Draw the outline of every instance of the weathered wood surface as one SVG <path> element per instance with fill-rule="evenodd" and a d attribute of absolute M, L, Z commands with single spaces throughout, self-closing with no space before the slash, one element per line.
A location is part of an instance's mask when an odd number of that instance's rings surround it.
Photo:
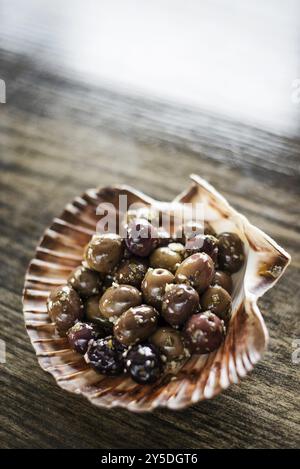
<path fill-rule="evenodd" d="M 1 52 L 1 77 L 7 82 L 7 104 L 0 106 L 0 177 L 1 187 L 0 210 L 1 219 L 0 242 L 0 339 L 5 340 L 7 347 L 6 363 L 1 365 L 0 446 L 4 448 L 127 448 L 262 448 L 297 447 L 300 443 L 299 375 L 300 365 L 291 363 L 296 339 L 300 339 L 299 303 L 300 262 L 299 245 L 299 172 L 300 140 L 296 137 L 282 137 L 213 116 L 132 97 L 118 95 L 107 90 L 90 87 L 47 73 L 25 58 Z M 292 263 L 281 282 L 261 299 L 260 305 L 270 332 L 270 347 L 264 358 L 249 377 L 212 401 L 206 401 L 180 412 L 159 409 L 152 414 L 132 414 L 124 410 L 101 410 L 92 406 L 82 398 L 67 394 L 59 388 L 51 377 L 40 369 L 24 328 L 21 299 L 25 270 L 43 231 L 69 200 L 89 187 L 120 183 L 130 184 L 156 198 L 169 200 L 186 187 L 190 172 L 199 174 L 217 187 L 234 206 L 270 235 L 292 255 Z"/>

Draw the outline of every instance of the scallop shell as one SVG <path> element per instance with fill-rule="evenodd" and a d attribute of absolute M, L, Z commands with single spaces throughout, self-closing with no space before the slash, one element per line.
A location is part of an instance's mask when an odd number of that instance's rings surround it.
<path fill-rule="evenodd" d="M 119 194 L 127 194 L 129 204 L 140 202 L 147 205 L 154 203 L 153 199 L 127 186 L 108 187 L 100 190 L 90 189 L 67 206 L 60 217 L 54 219 L 52 225 L 47 229 L 38 246 L 34 258 L 30 263 L 26 274 L 23 301 L 26 327 L 41 367 L 53 375 L 59 386 L 66 390 L 86 396 L 93 404 L 103 407 L 121 406 L 133 411 L 150 411 L 158 406 L 179 409 L 205 399 L 211 398 L 227 388 L 232 383 L 236 383 L 247 374 L 260 359 L 268 343 L 268 332 L 257 303 L 258 298 L 276 283 L 283 273 L 290 261 L 290 256 L 267 235 L 251 224 L 246 218 L 231 207 L 223 197 L 209 184 L 198 176 L 191 176 L 193 182 L 187 190 L 176 197 L 175 202 L 203 202 L 205 209 L 205 217 L 217 232 L 226 231 L 236 231 L 245 243 L 246 261 L 243 270 L 234 275 L 233 312 L 225 341 L 216 352 L 190 358 L 175 376 L 166 375 L 158 382 L 152 385 L 140 385 L 125 377 L 109 377 L 100 375 L 93 371 L 78 354 L 69 349 L 67 340 L 58 336 L 47 314 L 46 300 L 52 288 L 65 284 L 69 274 L 82 260 L 83 249 L 94 232 L 97 220 L 96 208 L 100 202 L 108 202 L 117 205 Z"/>

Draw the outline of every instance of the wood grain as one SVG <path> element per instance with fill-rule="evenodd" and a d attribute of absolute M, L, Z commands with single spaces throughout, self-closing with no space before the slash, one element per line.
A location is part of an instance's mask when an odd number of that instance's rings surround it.
<path fill-rule="evenodd" d="M 121 95 L 105 89 L 85 86 L 42 69 L 30 59 L 1 51 L 1 73 L 8 85 L 7 105 L 0 105 L 0 176 L 1 188 L 0 211 L 1 219 L 0 242 L 0 338 L 6 341 L 7 351 L 6 364 L 0 365 L 2 388 L 0 420 L 0 447 L 7 448 L 227 448 L 297 447 L 300 443 L 299 410 L 299 364 L 292 364 L 293 341 L 300 338 L 299 303 L 300 260 L 299 249 L 299 138 L 275 135 L 215 116 L 145 100 L 141 97 Z M 170 200 L 187 185 L 188 176 L 191 172 L 198 173 L 212 183 L 241 212 L 270 235 L 292 255 L 292 263 L 281 282 L 261 299 L 260 305 L 270 332 L 270 347 L 264 359 L 240 386 L 234 386 L 217 398 L 178 412 L 158 410 L 151 414 L 134 415 L 124 410 L 101 410 L 92 406 L 82 398 L 70 395 L 58 388 L 51 377 L 40 369 L 24 328 L 21 301 L 25 269 L 44 230 L 69 200 L 89 187 L 120 183 L 130 184 L 156 198 Z"/>

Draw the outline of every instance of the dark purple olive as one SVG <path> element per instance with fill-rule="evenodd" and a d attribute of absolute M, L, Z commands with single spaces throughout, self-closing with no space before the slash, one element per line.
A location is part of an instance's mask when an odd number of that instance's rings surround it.
<path fill-rule="evenodd" d="M 147 257 L 158 244 L 158 236 L 156 228 L 148 221 L 144 219 L 138 219 L 130 222 L 127 231 L 127 235 L 125 241 L 125 243 L 130 252 L 131 252 L 135 255 L 142 257 Z"/>
<path fill-rule="evenodd" d="M 224 336 L 224 324 L 213 312 L 198 313 L 190 317 L 185 326 L 184 331 L 185 340 L 188 348 L 191 353 L 202 354 L 210 353 L 218 348 L 222 343 Z"/>
<path fill-rule="evenodd" d="M 162 315 L 167 323 L 174 327 L 178 327 L 184 324 L 188 318 L 199 310 L 199 296 L 197 292 L 194 288 L 187 284 L 179 284 L 175 285 L 170 285 L 167 290 L 163 298 L 162 305 Z"/>
<path fill-rule="evenodd" d="M 88 347 L 90 341 L 98 338 L 101 335 L 94 324 L 85 323 L 81 322 L 77 322 L 72 328 L 70 328 L 67 334 L 68 340 L 71 347 L 73 349 L 77 352 L 84 355 L 87 351 Z"/>
<path fill-rule="evenodd" d="M 86 355 L 86 360 L 92 367 L 96 371 L 102 374 L 109 375 L 113 376 L 121 374 L 124 370 L 124 356 L 127 349 L 117 342 L 116 339 L 111 336 L 99 339 L 90 346 Z"/>
<path fill-rule="evenodd" d="M 126 368 L 132 379 L 138 383 L 143 384 L 149 384 L 154 382 L 158 380 L 161 375 L 162 371 L 162 364 L 159 352 L 157 348 L 153 345 L 149 344 L 139 344 L 132 347 L 129 351 L 126 357 Z"/>

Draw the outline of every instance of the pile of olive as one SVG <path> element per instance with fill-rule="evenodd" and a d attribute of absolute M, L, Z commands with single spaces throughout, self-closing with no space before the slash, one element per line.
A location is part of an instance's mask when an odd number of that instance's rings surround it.
<path fill-rule="evenodd" d="M 223 341 L 231 314 L 231 295 L 233 288 L 231 275 L 239 270 L 244 262 L 244 250 L 242 242 L 236 233 L 222 233 L 218 236 L 208 224 L 203 232 L 192 230 L 179 238 L 168 236 L 165 232 L 155 229 L 146 218 L 132 218 L 125 241 L 115 234 L 95 234 L 86 247 L 82 264 L 72 272 L 66 285 L 53 290 L 48 299 L 47 305 L 50 318 L 61 336 L 67 336 L 70 346 L 84 357 L 94 370 L 107 375 L 129 374 L 136 382 L 144 384 L 156 381 L 168 364 L 182 364 L 192 353 L 205 354 L 216 350 Z"/>

